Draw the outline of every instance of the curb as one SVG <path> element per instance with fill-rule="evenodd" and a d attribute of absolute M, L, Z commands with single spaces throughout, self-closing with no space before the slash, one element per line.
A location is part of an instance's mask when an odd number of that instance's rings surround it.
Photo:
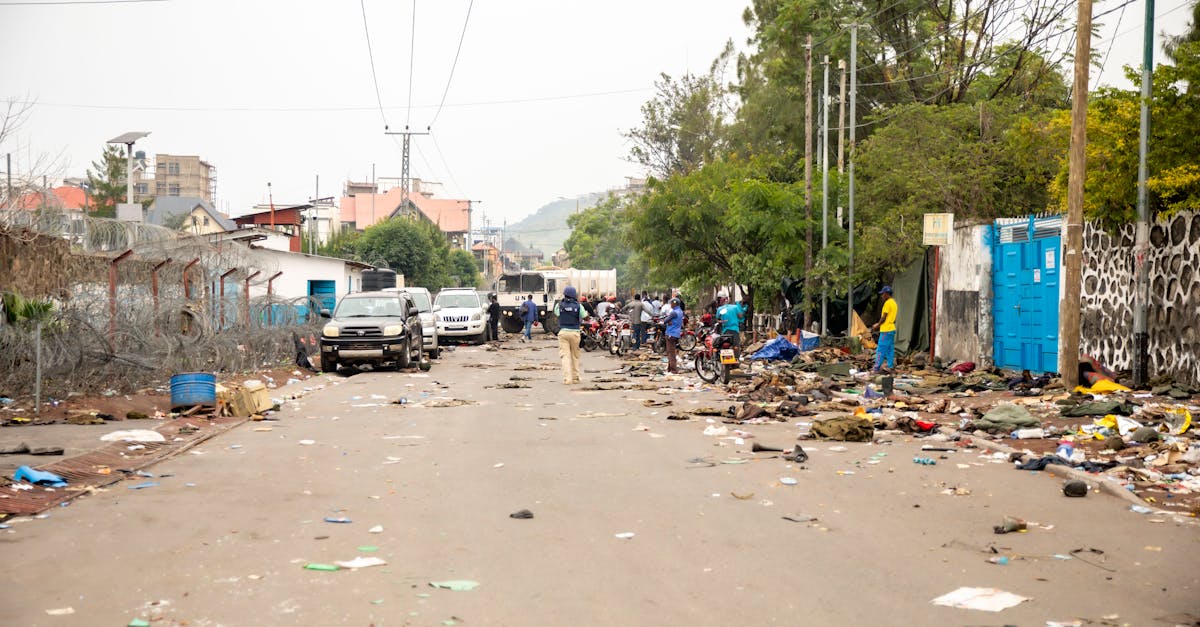
<path fill-rule="evenodd" d="M 1101 478 L 1082 470 L 1067 466 L 1052 464 L 1046 466 L 1044 471 L 1065 479 L 1077 479 L 1085 482 L 1091 487 L 1097 488 L 1101 491 L 1131 504 L 1151 508 L 1154 514 L 1176 516 L 1178 513 L 1163 510 L 1153 507 L 1115 481 L 1109 478 Z M 958 437 L 960 441 L 967 441 L 981 448 L 1011 454 L 1021 454 L 1022 452 L 1005 444 L 981 439 L 969 434 L 964 433 L 950 427 L 940 427 L 939 432 L 951 437 Z"/>

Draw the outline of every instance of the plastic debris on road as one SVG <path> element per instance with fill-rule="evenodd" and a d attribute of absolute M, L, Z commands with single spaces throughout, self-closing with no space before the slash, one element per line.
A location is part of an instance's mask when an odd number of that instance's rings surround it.
<path fill-rule="evenodd" d="M 449 580 L 445 581 L 433 581 L 429 582 L 430 587 L 455 591 L 469 591 L 473 590 L 479 586 L 479 582 L 468 580 Z"/>
<path fill-rule="evenodd" d="M 306 563 L 303 567 L 304 569 L 317 571 L 330 572 L 341 570 L 339 566 L 331 564 L 315 563 Z"/>
<path fill-rule="evenodd" d="M 614 534 L 614 537 L 621 539 L 631 539 L 635 536 L 635 532 L 623 532 L 621 533 Z"/>
<path fill-rule="evenodd" d="M 63 478 L 51 472 L 35 470 L 28 466 L 23 465 L 18 467 L 13 477 L 14 481 L 27 481 L 32 484 L 42 485 L 52 487 L 63 487 L 67 485 L 67 481 Z"/>
<path fill-rule="evenodd" d="M 351 560 L 343 561 L 336 561 L 335 564 L 340 567 L 350 569 L 356 569 L 384 565 L 388 562 L 380 558 L 374 557 L 360 556 Z"/>
<path fill-rule="evenodd" d="M 45 610 L 46 614 L 53 616 L 73 615 L 75 612 L 74 608 L 69 606 L 68 607 L 49 609 Z"/>
<path fill-rule="evenodd" d="M 155 431 L 143 429 L 135 429 L 133 430 L 122 430 L 111 432 L 100 437 L 100 441 L 113 442 L 119 441 L 140 442 L 165 442 L 165 438 L 162 434 Z"/>
<path fill-rule="evenodd" d="M 961 587 L 953 591 L 933 599 L 931 603 L 935 605 L 957 608 L 996 612 L 1018 605 L 1030 598 L 993 588 Z"/>
<path fill-rule="evenodd" d="M 325 522 L 332 523 L 347 524 L 352 522 L 352 520 L 348 518 L 344 517 L 325 517 L 324 520 Z"/>

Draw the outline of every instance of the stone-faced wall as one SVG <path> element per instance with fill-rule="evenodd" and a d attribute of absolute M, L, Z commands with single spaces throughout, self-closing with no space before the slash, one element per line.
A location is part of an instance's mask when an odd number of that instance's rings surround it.
<path fill-rule="evenodd" d="M 1149 350 L 1149 373 L 1151 377 L 1168 374 L 1183 382 L 1194 385 L 1200 384 L 1200 214 L 1188 213 L 1152 224 L 1148 259 L 1150 280 L 1150 302 L 1148 314 Z M 1134 286 L 1133 261 L 1134 225 L 1126 225 L 1112 236 L 1096 225 L 1087 223 L 1084 230 L 1083 283 L 1081 293 L 1081 350 L 1100 359 L 1108 366 L 1117 369 L 1132 369 Z"/>

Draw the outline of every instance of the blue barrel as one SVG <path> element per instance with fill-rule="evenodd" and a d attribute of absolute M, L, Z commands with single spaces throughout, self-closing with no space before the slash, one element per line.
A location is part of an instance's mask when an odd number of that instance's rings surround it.
<path fill-rule="evenodd" d="M 216 402 L 216 375 L 208 373 L 185 373 L 172 376 L 170 380 L 171 404 L 172 409 L 199 405 L 206 406 L 214 406 Z"/>

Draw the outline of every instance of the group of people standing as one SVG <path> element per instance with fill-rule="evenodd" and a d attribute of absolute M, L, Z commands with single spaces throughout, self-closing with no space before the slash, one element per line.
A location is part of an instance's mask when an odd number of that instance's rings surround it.
<path fill-rule="evenodd" d="M 585 298 L 580 300 L 575 286 L 567 286 L 564 290 L 562 300 L 557 303 L 554 310 L 559 326 L 559 350 L 563 368 L 564 383 L 569 385 L 579 382 L 581 329 L 582 323 L 593 316 L 603 319 L 617 312 L 629 313 L 632 322 L 633 348 L 639 350 L 646 337 L 646 326 L 665 313 L 665 326 L 668 362 L 668 372 L 677 373 L 676 354 L 677 343 L 682 334 L 684 316 L 680 298 L 670 298 L 665 307 L 659 298 L 638 292 L 628 304 L 619 304 L 615 296 L 600 300 L 593 305 Z"/>

